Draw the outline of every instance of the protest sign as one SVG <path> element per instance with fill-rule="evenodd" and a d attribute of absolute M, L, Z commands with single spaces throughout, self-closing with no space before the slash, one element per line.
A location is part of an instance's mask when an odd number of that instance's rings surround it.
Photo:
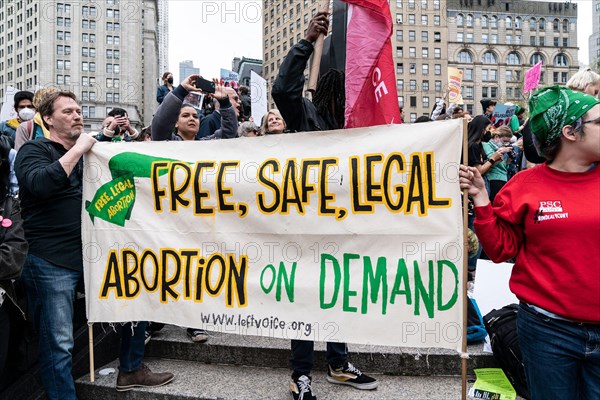
<path fill-rule="evenodd" d="M 456 104 L 463 104 L 463 101 L 461 93 L 462 80 L 463 76 L 463 71 L 459 69 L 451 67 L 448 67 L 448 84 L 449 102 Z"/>
<path fill-rule="evenodd" d="M 495 129 L 496 128 L 505 125 L 509 126 L 511 121 L 512 116 L 515 114 L 516 106 L 514 105 L 497 104 L 495 107 L 494 113 L 492 114 L 491 121 Z"/>
<path fill-rule="evenodd" d="M 252 70 L 250 74 L 251 78 L 251 109 L 252 117 L 256 125 L 260 126 L 262 117 L 267 113 L 268 106 L 268 102 L 267 81 L 255 72 Z"/>
<path fill-rule="evenodd" d="M 525 75 L 525 79 L 523 91 L 525 94 L 536 88 L 539 84 L 541 75 L 542 61 L 540 61 L 534 66 L 526 71 Z"/>
<path fill-rule="evenodd" d="M 457 175 L 462 146 L 462 120 L 427 124 L 397 125 L 328 132 L 313 132 L 216 141 L 186 142 L 99 143 L 86 155 L 82 228 L 87 315 L 90 322 L 155 321 L 224 332 L 285 338 L 398 346 L 460 348 L 462 336 L 462 207 Z"/>

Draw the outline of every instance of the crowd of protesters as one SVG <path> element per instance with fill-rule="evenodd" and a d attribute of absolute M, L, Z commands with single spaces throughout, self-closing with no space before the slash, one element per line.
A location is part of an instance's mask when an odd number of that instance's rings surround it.
<path fill-rule="evenodd" d="M 529 109 L 518 105 L 510 123 L 495 128 L 492 121 L 496 99 L 482 99 L 482 114 L 473 117 L 460 105 L 437 101 L 431 115 L 419 118 L 415 123 L 437 123 L 442 120 L 463 118 L 468 121 L 468 163 L 460 169 L 460 186 L 470 194 L 469 228 L 476 232 L 486 256 L 497 262 L 515 260 L 510 286 L 520 300 L 519 333 L 532 399 L 600 398 L 600 191 L 600 169 L 596 167 L 600 157 L 600 76 L 587 69 L 576 74 L 568 83 L 569 88 L 555 86 L 539 90 L 529 101 Z M 0 125 L 0 374 L 5 366 L 10 328 L 9 308 L 17 310 L 20 318 L 30 315 L 39 337 L 39 364 L 47 399 L 77 399 L 72 375 L 73 325 L 73 300 L 82 282 L 81 217 L 82 195 L 83 155 L 98 142 L 127 141 L 174 141 L 232 139 L 298 132 L 344 129 L 344 72 L 332 69 L 321 76 L 311 101 L 304 96 L 304 72 L 318 36 L 329 31 L 328 13 L 319 12 L 311 20 L 306 36 L 290 49 L 273 84 L 272 97 L 278 109 L 270 109 L 260 122 L 250 119 L 248 88 L 237 89 L 213 81 L 215 92 L 207 95 L 199 106 L 194 100 L 198 75 L 189 75 L 176 87 L 171 73 L 165 72 L 157 92 L 158 106 L 151 125 L 139 131 L 131 124 L 126 110 L 116 107 L 108 113 L 99 132 L 84 134 L 81 109 L 74 94 L 49 87 L 34 93 L 23 91 L 14 95 L 14 108 L 18 116 Z M 122 325 L 117 391 L 164 385 L 175 379 L 172 373 L 153 373 L 143 363 L 144 345 L 163 325 L 141 321 Z M 364 390 L 375 389 L 379 383 L 349 362 L 346 343 L 327 343 L 327 381 Z M 292 399 L 316 400 L 312 384 L 314 342 L 291 340 L 291 391 Z M 18 279 L 26 290 L 29 312 L 19 307 L 13 285 Z M 187 333 L 194 342 L 205 342 L 210 335 L 202 329 L 188 328 Z M 477 255 L 469 260 L 469 281 L 474 281 Z M 554 218 L 557 208 L 565 215 Z"/>

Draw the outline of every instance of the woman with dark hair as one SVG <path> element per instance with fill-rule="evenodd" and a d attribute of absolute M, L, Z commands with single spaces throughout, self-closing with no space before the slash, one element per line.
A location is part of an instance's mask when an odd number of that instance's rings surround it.
<path fill-rule="evenodd" d="M 159 105 L 162 104 L 163 101 L 165 97 L 169 92 L 173 91 L 173 77 L 172 73 L 168 72 L 164 72 L 166 73 L 163 73 L 162 78 L 163 85 L 159 86 L 157 90 L 157 101 Z"/>
<path fill-rule="evenodd" d="M 0 377 L 2 376 L 7 356 L 10 331 L 9 307 L 16 307 L 24 317 L 23 311 L 18 308 L 12 280 L 19 278 L 27 255 L 28 245 L 25 239 L 19 204 L 17 199 L 13 197 L 13 189 L 11 184 L 12 162 L 14 158 L 15 151 L 11 149 L 11 142 L 8 136 L 0 136 Z"/>
<path fill-rule="evenodd" d="M 505 153 L 511 150 L 507 148 L 499 148 L 489 156 L 487 156 L 483 148 L 482 142 L 484 137 L 491 127 L 492 125 L 490 119 L 483 115 L 478 115 L 468 125 L 468 165 L 476 168 L 483 177 L 492 167 L 496 163 L 503 159 Z"/>
<path fill-rule="evenodd" d="M 520 172 L 501 189 L 492 205 L 489 200 L 481 174 L 477 168 L 460 166 L 460 188 L 467 191 L 474 201 L 476 233 L 487 255 L 496 263 L 516 257 L 510 280 L 510 288 L 520 301 L 517 323 L 518 336 L 531 400 L 552 399 L 600 399 L 600 167 L 600 100 L 588 94 L 573 91 L 565 87 L 553 86 L 539 90 L 528 103 L 531 115 L 529 124 L 545 163 Z"/>

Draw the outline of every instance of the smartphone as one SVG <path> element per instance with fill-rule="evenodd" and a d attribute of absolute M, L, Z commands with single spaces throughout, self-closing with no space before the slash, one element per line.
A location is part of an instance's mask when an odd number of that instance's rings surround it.
<path fill-rule="evenodd" d="M 196 81 L 195 85 L 197 89 L 201 89 L 203 93 L 215 93 L 215 86 L 214 82 L 213 82 L 200 77 L 196 79 Z"/>

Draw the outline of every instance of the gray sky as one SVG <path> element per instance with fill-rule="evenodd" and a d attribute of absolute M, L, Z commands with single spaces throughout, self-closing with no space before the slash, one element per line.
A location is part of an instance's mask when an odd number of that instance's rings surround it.
<path fill-rule="evenodd" d="M 230 69 L 233 57 L 244 57 L 262 59 L 262 0 L 244 0 L 240 1 L 222 0 L 218 1 L 200 0 L 169 0 L 169 69 L 174 74 L 175 82 L 179 82 L 179 62 L 185 60 L 193 60 L 194 66 L 200 68 L 200 73 L 206 78 L 219 77 L 220 68 Z M 578 31 L 579 59 L 581 63 L 588 65 L 588 39 L 592 32 L 592 0 L 574 0 L 578 5 Z"/>

